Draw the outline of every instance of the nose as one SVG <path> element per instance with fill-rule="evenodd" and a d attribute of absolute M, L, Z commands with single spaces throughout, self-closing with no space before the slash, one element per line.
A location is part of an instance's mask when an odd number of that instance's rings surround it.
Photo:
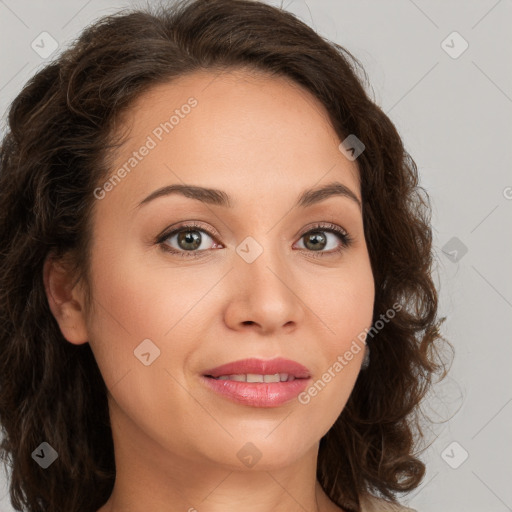
<path fill-rule="evenodd" d="M 237 254 L 234 259 L 234 268 L 229 274 L 229 283 L 230 289 L 228 302 L 225 312 L 225 322 L 232 330 L 253 330 L 265 335 L 273 334 L 282 331 L 289 333 L 298 327 L 304 318 L 304 292 L 301 288 L 301 280 L 297 279 L 297 275 L 286 258 L 282 247 L 265 247 L 263 251 L 253 262 Z"/>

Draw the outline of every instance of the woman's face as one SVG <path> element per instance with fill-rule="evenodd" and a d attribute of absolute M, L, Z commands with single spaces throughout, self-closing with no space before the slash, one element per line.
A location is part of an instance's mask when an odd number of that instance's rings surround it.
<path fill-rule="evenodd" d="M 374 284 L 363 228 L 358 167 L 338 149 L 340 142 L 321 104 L 298 86 L 282 78 L 271 78 L 239 71 L 217 75 L 207 72 L 190 74 L 173 83 L 160 85 L 141 96 L 123 119 L 124 126 L 130 130 L 130 137 L 117 153 L 112 175 L 118 176 L 95 191 L 91 270 L 92 310 L 84 314 L 87 336 L 108 389 L 113 430 L 140 458 L 149 457 L 156 463 L 171 458 L 243 468 L 245 454 L 257 456 L 259 468 L 287 465 L 312 450 L 342 412 L 359 372 L 364 350 L 350 351 L 354 341 L 372 323 Z M 279 357 L 305 365 L 311 377 L 301 385 L 304 393 L 287 398 L 282 391 L 258 402 L 240 395 L 235 400 L 211 388 L 206 371 L 224 364 L 249 358 L 268 360 Z M 354 194 L 311 194 L 299 205 L 303 192 L 336 182 Z M 154 193 L 165 187 L 186 185 L 222 191 L 191 193 Z M 352 240 L 349 246 L 330 227 L 348 233 Z M 332 371 L 340 357 L 345 361 L 342 370 Z M 316 394 L 308 391 L 320 379 Z M 289 384 L 279 384 L 272 389 L 285 389 Z M 228 206 L 220 201 L 229 196 Z"/>

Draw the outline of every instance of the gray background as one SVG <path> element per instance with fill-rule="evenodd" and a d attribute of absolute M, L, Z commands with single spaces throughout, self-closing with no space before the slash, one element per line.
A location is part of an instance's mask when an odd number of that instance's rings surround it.
<path fill-rule="evenodd" d="M 421 172 L 421 183 L 431 196 L 436 253 L 436 281 L 440 294 L 440 314 L 448 316 L 442 331 L 455 347 L 456 357 L 449 376 L 430 397 L 425 409 L 437 423 L 427 431 L 429 448 L 422 454 L 429 470 L 421 486 L 401 501 L 423 512 L 454 511 L 512 512 L 511 460 L 512 394 L 511 378 L 512 276 L 510 270 L 512 211 L 512 115 L 512 0 L 451 1 L 403 0 L 286 0 L 281 4 L 326 37 L 344 46 L 361 60 L 370 78 L 375 100 L 392 119 Z M 45 30 L 59 43 L 58 53 L 90 22 L 123 6 L 141 5 L 137 2 L 88 0 L 56 1 L 0 0 L 0 111 L 2 115 L 28 78 L 56 54 L 43 59 L 30 45 Z M 0 511 L 11 512 L 6 479 L 0 476 Z M 465 40 L 469 46 L 462 54 Z"/>

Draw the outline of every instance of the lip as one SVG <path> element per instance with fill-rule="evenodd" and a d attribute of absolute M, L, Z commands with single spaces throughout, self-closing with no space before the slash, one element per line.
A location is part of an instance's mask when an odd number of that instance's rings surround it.
<path fill-rule="evenodd" d="M 278 407 L 292 400 L 306 388 L 311 380 L 309 370 L 304 366 L 294 361 L 281 358 L 266 360 L 251 358 L 230 363 L 208 370 L 201 376 L 202 381 L 210 389 L 237 403 L 255 407 Z M 249 373 L 264 374 L 287 373 L 294 376 L 296 380 L 283 382 L 267 383 L 251 383 L 228 380 L 217 380 L 211 377 L 218 377 L 223 375 L 244 374 Z"/>
<path fill-rule="evenodd" d="M 227 380 L 217 380 L 210 377 L 202 376 L 201 379 L 210 389 L 237 403 L 255 407 L 278 407 L 297 397 L 309 384 L 310 378 L 297 379 L 289 382 L 269 383 L 250 383 Z"/>
<path fill-rule="evenodd" d="M 310 372 L 306 367 L 297 362 L 287 359 L 278 357 L 270 360 L 264 360 L 256 358 L 252 358 L 240 360 L 225 364 L 208 370 L 203 373 L 204 376 L 218 377 L 223 375 L 244 374 L 252 373 L 255 374 L 267 374 L 286 373 L 293 376 L 297 379 L 306 379 L 310 377 Z"/>

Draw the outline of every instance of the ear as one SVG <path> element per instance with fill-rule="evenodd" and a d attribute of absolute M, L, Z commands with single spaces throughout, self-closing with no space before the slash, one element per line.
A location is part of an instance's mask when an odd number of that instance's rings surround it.
<path fill-rule="evenodd" d="M 86 325 L 84 293 L 78 283 L 74 283 L 74 277 L 71 272 L 70 267 L 63 258 L 58 260 L 51 253 L 45 260 L 43 271 L 43 277 L 46 294 L 50 308 L 58 324 L 63 335 L 69 342 L 78 345 L 88 342 L 88 335 Z"/>

